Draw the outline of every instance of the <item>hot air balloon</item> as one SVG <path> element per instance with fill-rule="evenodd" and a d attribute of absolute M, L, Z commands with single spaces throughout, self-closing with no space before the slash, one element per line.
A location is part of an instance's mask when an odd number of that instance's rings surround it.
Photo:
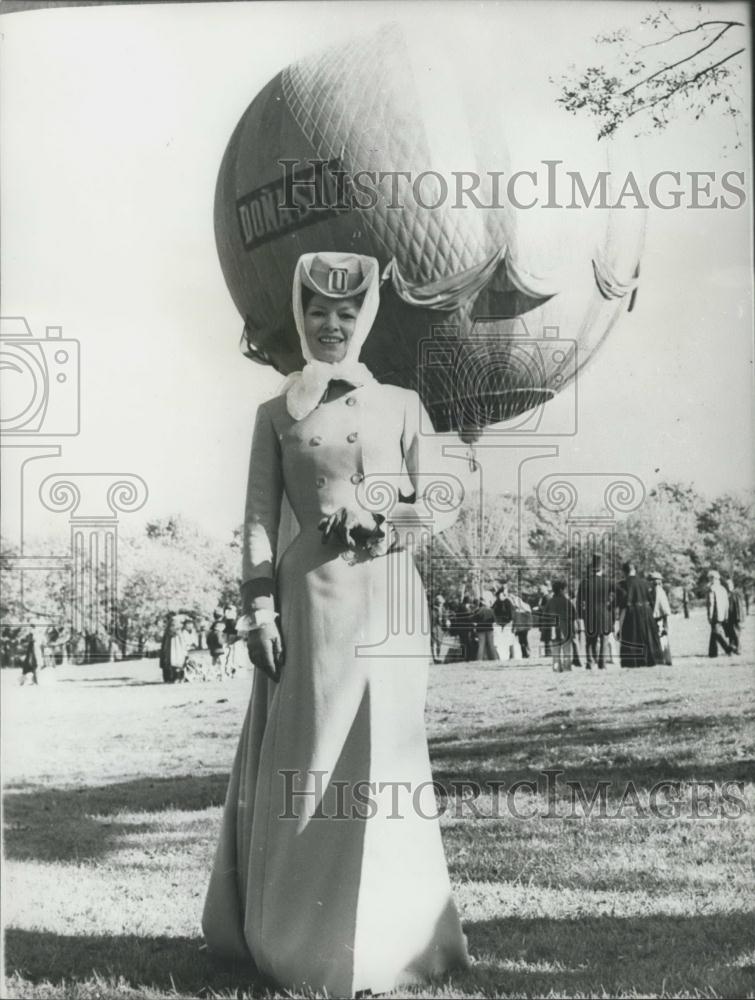
<path fill-rule="evenodd" d="M 479 38 L 474 51 L 449 54 L 437 42 L 390 23 L 370 34 L 302 59 L 283 69 L 252 101 L 233 132 L 220 167 L 215 200 L 216 239 L 224 277 L 245 323 L 243 345 L 247 356 L 287 374 L 303 365 L 290 305 L 291 276 L 301 253 L 337 249 L 376 256 L 383 270 L 380 313 L 361 356 L 379 380 L 418 390 L 436 431 L 457 430 L 472 441 L 482 428 L 534 410 L 571 384 L 634 297 L 646 217 L 636 205 L 611 208 L 624 177 L 611 162 L 611 148 L 556 107 L 553 94 L 522 86 L 514 66 L 497 52 L 495 35 Z M 603 207 L 576 202 L 576 174 L 584 192 L 602 184 Z"/>

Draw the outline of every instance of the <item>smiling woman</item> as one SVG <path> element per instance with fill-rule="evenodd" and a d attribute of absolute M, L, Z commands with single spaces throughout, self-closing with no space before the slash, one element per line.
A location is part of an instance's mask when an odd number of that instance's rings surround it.
<path fill-rule="evenodd" d="M 460 479 L 442 476 L 419 431 L 427 417 L 415 392 L 378 383 L 357 357 L 378 311 L 379 268 L 374 258 L 345 253 L 305 254 L 295 266 L 292 307 L 307 364 L 291 378 L 286 392 L 259 407 L 252 449 L 245 524 L 243 592 L 250 657 L 258 670 L 228 789 L 222 829 L 204 911 L 203 928 L 211 952 L 255 966 L 286 988 L 326 991 L 329 996 L 353 996 L 356 990 L 384 991 L 430 978 L 467 963 L 466 942 L 452 897 L 437 818 L 424 722 L 430 634 L 407 616 L 396 629 L 391 610 L 397 602 L 427 616 L 426 597 L 411 555 L 411 538 L 430 523 L 439 531 L 455 520 L 461 497 L 434 511 L 430 494 L 439 484 L 462 487 Z M 280 515 L 284 493 L 298 521 L 299 532 L 281 555 Z M 404 503 L 397 489 L 404 465 L 418 499 Z M 408 789 L 411 807 L 396 811 L 395 790 Z M 370 509 L 376 491 L 382 510 Z"/>
<path fill-rule="evenodd" d="M 320 294 L 302 295 L 305 304 L 304 319 L 304 328 L 307 345 L 315 360 L 333 363 L 341 362 L 346 356 L 349 342 L 353 334 L 356 322 L 363 299 L 352 297 L 340 300 L 334 300 Z"/>

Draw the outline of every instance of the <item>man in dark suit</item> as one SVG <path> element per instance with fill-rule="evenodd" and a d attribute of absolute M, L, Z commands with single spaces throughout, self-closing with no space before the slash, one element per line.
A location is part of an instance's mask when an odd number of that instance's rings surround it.
<path fill-rule="evenodd" d="M 577 608 L 578 614 L 585 624 L 586 646 L 586 669 L 591 669 L 591 663 L 596 662 L 598 669 L 605 669 L 605 655 L 606 639 L 613 627 L 612 593 L 602 568 L 602 559 L 600 554 L 594 553 L 591 570 L 579 584 L 577 596 Z"/>

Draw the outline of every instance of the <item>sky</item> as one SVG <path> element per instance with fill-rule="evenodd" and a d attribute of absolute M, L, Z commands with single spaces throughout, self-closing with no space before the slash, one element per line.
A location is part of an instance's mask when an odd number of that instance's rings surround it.
<path fill-rule="evenodd" d="M 131 473 L 142 477 L 150 491 L 143 510 L 122 520 L 125 528 L 178 511 L 221 539 L 241 522 L 251 433 L 256 406 L 275 392 L 281 377 L 243 359 L 237 347 L 242 325 L 219 268 L 213 232 L 213 198 L 219 162 L 234 126 L 253 97 L 284 65 L 309 52 L 396 19 L 428 40 L 451 36 L 473 69 L 482 37 L 499 31 L 501 61 L 516 84 L 500 100 L 525 102 L 572 62 L 582 64 L 595 55 L 593 35 L 621 24 L 636 24 L 649 5 L 617 3 L 259 3 L 170 4 L 40 10 L 0 18 L 0 131 L 2 316 L 25 317 L 37 339 L 52 325 L 80 343 L 81 432 L 76 437 L 44 440 L 61 445 L 61 454 L 28 465 L 23 508 L 28 533 L 67 532 L 65 516 L 44 511 L 36 498 L 39 482 L 52 473 Z M 579 381 L 578 433 L 535 464 L 539 475 L 561 472 L 627 472 L 650 486 L 660 479 L 692 481 L 706 495 L 755 486 L 753 431 L 752 242 L 750 203 L 739 211 L 650 210 L 637 307 L 616 326 Z M 682 122 L 631 146 L 647 175 L 659 170 L 744 171 L 752 190 L 748 109 L 740 152 L 728 150 L 734 134 L 719 116 Z M 486 488 L 501 489 L 516 485 L 517 461 L 501 451 L 481 453 Z M 4 531 L 15 525 L 20 502 L 17 465 L 3 449 Z M 721 4 L 716 14 L 747 18 L 745 5 Z M 522 485 L 534 484 L 528 467 Z"/>

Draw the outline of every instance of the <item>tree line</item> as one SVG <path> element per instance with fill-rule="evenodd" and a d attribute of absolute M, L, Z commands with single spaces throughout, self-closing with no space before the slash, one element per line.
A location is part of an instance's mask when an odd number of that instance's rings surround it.
<path fill-rule="evenodd" d="M 147 643 L 159 641 L 167 614 L 176 611 L 199 622 L 210 617 L 215 606 L 238 602 L 242 528 L 236 528 L 225 541 L 219 541 L 179 515 L 149 521 L 140 534 L 119 540 L 116 601 L 106 609 L 104 593 L 92 598 L 103 603 L 98 616 L 102 643 L 116 641 L 124 652 L 141 652 Z M 475 594 L 499 579 L 510 579 L 519 590 L 534 592 L 543 580 L 567 576 L 580 564 L 580 552 L 570 551 L 566 517 L 545 510 L 532 493 L 519 503 L 515 494 L 470 495 L 456 523 L 442 535 L 434 536 L 417 561 L 429 591 L 459 598 L 465 593 Z M 668 591 L 682 587 L 702 599 L 710 567 L 732 575 L 738 586 L 749 592 L 755 587 L 755 494 L 723 494 L 710 500 L 685 483 L 661 482 L 651 491 L 640 509 L 616 523 L 613 548 L 617 564 L 629 558 L 643 571 L 660 571 Z M 76 598 L 70 573 L 51 571 L 25 572 L 23 591 L 12 560 L 19 555 L 11 546 L 3 546 L 0 565 L 0 623 L 8 630 L 35 623 L 63 625 L 71 621 Z M 49 555 L 54 549 L 48 539 L 25 546 L 24 555 Z"/>

